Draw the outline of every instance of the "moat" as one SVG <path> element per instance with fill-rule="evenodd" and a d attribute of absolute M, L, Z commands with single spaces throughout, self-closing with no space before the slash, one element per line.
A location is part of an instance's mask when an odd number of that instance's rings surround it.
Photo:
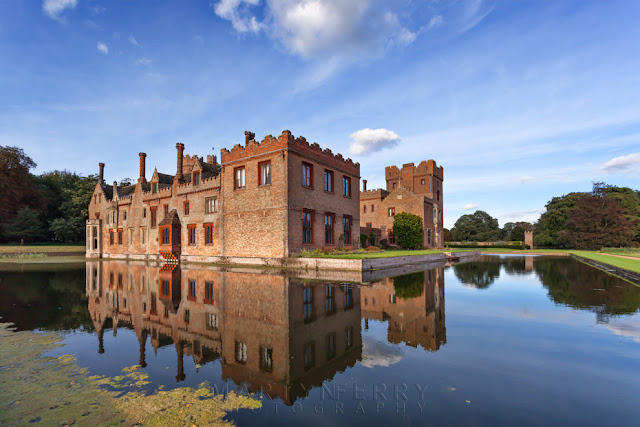
<path fill-rule="evenodd" d="M 227 417 L 239 425 L 324 425 L 328 424 L 405 425 L 477 424 L 482 425 L 633 425 L 640 415 L 636 401 L 640 391 L 640 287 L 570 258 L 539 256 L 482 256 L 472 261 L 449 265 L 415 266 L 363 281 L 348 273 L 217 268 L 200 266 L 157 266 L 139 262 L 99 261 L 62 265 L 0 265 L 0 321 L 14 323 L 18 329 L 62 333 L 64 344 L 49 355 L 71 354 L 92 375 L 118 376 L 126 366 L 141 365 L 141 372 L 149 375 L 148 391 L 209 383 L 218 393 L 250 393 L 264 403 L 259 410 L 242 409 Z"/>

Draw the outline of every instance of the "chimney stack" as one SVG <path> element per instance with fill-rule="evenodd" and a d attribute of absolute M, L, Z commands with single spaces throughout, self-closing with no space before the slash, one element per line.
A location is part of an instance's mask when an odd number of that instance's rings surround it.
<path fill-rule="evenodd" d="M 146 181 L 145 173 L 146 169 L 146 153 L 141 152 L 140 154 L 139 152 L 140 160 L 140 171 L 139 182 L 145 183 Z"/>
<path fill-rule="evenodd" d="M 177 153 L 177 171 L 174 180 L 180 183 L 184 182 L 183 171 L 183 160 L 184 144 L 180 143 L 176 143 Z"/>
<path fill-rule="evenodd" d="M 103 163 L 99 163 L 99 182 L 102 183 L 104 182 L 104 168 L 105 164 Z"/>
<path fill-rule="evenodd" d="M 363 180 L 363 191 L 365 191 L 366 193 L 367 189 L 367 180 Z"/>

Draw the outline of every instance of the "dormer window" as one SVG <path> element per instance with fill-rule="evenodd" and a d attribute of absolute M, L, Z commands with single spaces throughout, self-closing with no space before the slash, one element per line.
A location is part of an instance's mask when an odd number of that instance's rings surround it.
<path fill-rule="evenodd" d="M 200 181 L 200 173 L 198 172 L 194 172 L 193 175 L 193 185 L 199 185 Z"/>
<path fill-rule="evenodd" d="M 152 194 L 156 194 L 157 193 L 158 185 L 157 183 L 152 183 Z"/>

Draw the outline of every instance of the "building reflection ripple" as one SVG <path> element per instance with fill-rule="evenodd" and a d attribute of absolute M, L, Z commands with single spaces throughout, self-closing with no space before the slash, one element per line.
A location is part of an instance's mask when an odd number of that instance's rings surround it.
<path fill-rule="evenodd" d="M 349 274 L 296 272 L 280 273 L 273 270 L 237 269 L 199 266 L 155 265 L 140 262 L 104 261 L 86 263 L 88 309 L 98 335 L 98 352 L 104 353 L 104 329 L 128 328 L 134 330 L 139 342 L 139 365 L 147 367 L 145 350 L 148 339 L 156 352 L 161 347 L 173 345 L 176 351 L 176 381 L 185 380 L 184 357 L 191 357 L 197 366 L 220 361 L 223 380 L 231 379 L 236 385 L 244 384 L 250 392 L 264 391 L 270 397 L 276 396 L 289 405 L 356 363 L 363 358 L 361 319 L 367 329 L 370 319 L 387 322 L 389 344 L 402 343 L 434 352 L 447 341 L 444 323 L 444 276 L 442 267 L 368 282 L 353 281 L 336 281 L 338 277 L 353 279 Z"/>

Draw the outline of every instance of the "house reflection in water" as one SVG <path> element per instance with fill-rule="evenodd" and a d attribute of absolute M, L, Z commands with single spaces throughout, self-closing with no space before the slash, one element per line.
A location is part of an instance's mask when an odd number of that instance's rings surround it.
<path fill-rule="evenodd" d="M 394 289 L 394 279 L 385 279 L 363 287 L 358 283 L 339 282 L 326 277 L 318 279 L 318 273 L 295 272 L 284 275 L 256 269 L 228 269 L 190 265 L 182 268 L 175 265 L 156 266 L 140 262 L 103 261 L 87 263 L 87 290 L 89 310 L 99 337 L 99 352 L 104 352 L 103 337 L 105 328 L 112 326 L 115 335 L 119 326 L 134 329 L 140 344 L 140 366 L 146 366 L 145 346 L 149 338 L 154 349 L 173 344 L 177 355 L 177 381 L 185 380 L 184 356 L 192 357 L 196 364 L 203 365 L 216 360 L 220 361 L 223 380 L 231 379 L 237 384 L 245 384 L 251 392 L 263 390 L 270 396 L 278 396 L 289 406 L 313 388 L 355 364 L 362 356 L 361 316 L 367 319 L 389 320 L 389 342 L 419 345 L 435 351 L 444 340 L 444 288 L 442 268 L 423 272 L 424 282 L 418 298 L 397 298 Z M 345 276 L 334 272 L 335 277 Z"/>
<path fill-rule="evenodd" d="M 394 344 L 404 343 L 412 347 L 422 346 L 425 350 L 436 351 L 446 342 L 444 291 L 444 275 L 443 268 L 437 268 L 383 279 L 361 289 L 361 299 L 362 315 L 365 320 L 365 329 L 368 329 L 368 320 L 388 321 L 388 342 Z"/>

